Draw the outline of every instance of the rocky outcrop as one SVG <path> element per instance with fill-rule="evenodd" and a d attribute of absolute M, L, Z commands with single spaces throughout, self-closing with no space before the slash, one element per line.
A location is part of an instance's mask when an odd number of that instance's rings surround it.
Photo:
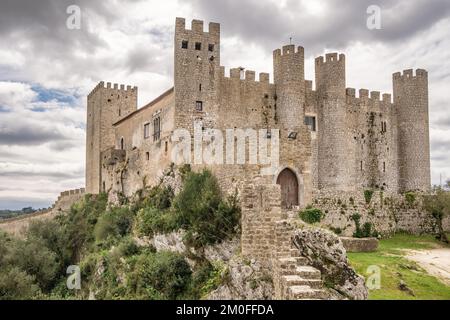
<path fill-rule="evenodd" d="M 224 283 L 208 295 L 205 299 L 212 300 L 268 300 L 273 299 L 274 292 L 273 281 L 267 269 L 263 268 L 259 262 L 255 260 L 247 260 L 239 256 L 235 256 L 231 260 L 227 262 L 227 272 Z"/>
<path fill-rule="evenodd" d="M 357 300 L 367 299 L 368 293 L 364 279 L 355 272 L 350 266 L 348 262 L 345 249 L 340 239 L 333 233 L 323 229 L 304 227 L 305 228 L 295 230 L 293 236 L 293 242 L 295 246 L 300 252 L 300 254 L 308 260 L 308 264 L 320 270 L 325 284 L 330 290 L 330 299 L 338 299 L 345 298 Z"/>

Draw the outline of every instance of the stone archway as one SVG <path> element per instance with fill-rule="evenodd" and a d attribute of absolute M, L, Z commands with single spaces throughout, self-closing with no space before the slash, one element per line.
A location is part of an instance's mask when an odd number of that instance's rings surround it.
<path fill-rule="evenodd" d="M 295 173 L 289 168 L 286 168 L 280 172 L 277 178 L 276 183 L 281 186 L 281 204 L 282 208 L 291 208 L 299 205 L 299 185 L 297 177 Z"/>

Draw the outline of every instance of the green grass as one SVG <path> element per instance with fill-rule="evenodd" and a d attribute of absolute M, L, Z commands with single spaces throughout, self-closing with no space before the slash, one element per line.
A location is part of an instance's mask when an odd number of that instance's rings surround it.
<path fill-rule="evenodd" d="M 360 275 L 367 277 L 367 268 L 372 265 L 378 266 L 381 271 L 381 288 L 377 290 L 369 290 L 369 299 L 374 300 L 408 300 L 412 299 L 421 300 L 450 300 L 450 286 L 447 286 L 432 276 L 428 274 L 414 262 L 406 259 L 403 255 L 405 249 L 413 250 L 428 249 L 439 247 L 443 247 L 443 244 L 437 241 L 431 236 L 415 236 L 404 234 L 397 234 L 393 238 L 381 240 L 377 251 L 369 253 L 348 253 L 348 257 L 351 264 Z M 401 280 L 414 292 L 415 297 L 401 290 L 398 287 Z"/>

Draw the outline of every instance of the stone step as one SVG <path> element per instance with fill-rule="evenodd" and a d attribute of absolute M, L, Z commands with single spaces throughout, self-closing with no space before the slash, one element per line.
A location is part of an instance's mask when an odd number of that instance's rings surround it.
<path fill-rule="evenodd" d="M 312 289 L 311 287 L 307 286 L 303 286 L 299 285 L 301 286 L 290 286 L 288 289 L 288 294 L 289 298 L 296 300 L 299 299 L 306 299 L 310 300 L 315 299 L 324 299 L 326 294 L 324 290 L 316 289 Z"/>
<path fill-rule="evenodd" d="M 282 269 L 294 269 L 299 266 L 303 266 L 307 264 L 307 259 L 303 257 L 285 257 L 281 258 L 278 258 L 278 267 Z"/>
<path fill-rule="evenodd" d="M 296 249 L 290 249 L 290 251 L 289 251 L 292 257 L 300 257 L 301 255 L 299 250 L 295 248 Z"/>
<path fill-rule="evenodd" d="M 296 286 L 308 286 L 312 288 L 313 289 L 321 289 L 323 286 L 322 280 L 318 279 L 305 279 L 297 275 L 285 275 L 281 278 L 285 287 Z"/>
<path fill-rule="evenodd" d="M 295 269 L 296 273 L 296 275 L 298 275 L 303 278 L 308 279 L 321 279 L 321 272 L 313 267 L 309 266 L 300 266 Z"/>

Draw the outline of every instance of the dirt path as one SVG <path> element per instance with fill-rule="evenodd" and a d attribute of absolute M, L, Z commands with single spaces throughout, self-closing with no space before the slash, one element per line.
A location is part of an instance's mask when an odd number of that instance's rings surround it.
<path fill-rule="evenodd" d="M 406 258 L 413 261 L 417 263 L 431 275 L 435 276 L 445 284 L 450 286 L 450 248 L 440 248 L 438 249 L 422 250 L 418 251 L 414 250 L 408 250 Z"/>

